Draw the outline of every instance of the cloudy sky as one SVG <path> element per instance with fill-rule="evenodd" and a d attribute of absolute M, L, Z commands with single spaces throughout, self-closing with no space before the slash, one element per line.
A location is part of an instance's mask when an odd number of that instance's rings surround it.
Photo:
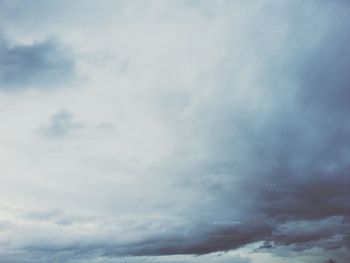
<path fill-rule="evenodd" d="M 97 0 L 0 0 L 0 263 L 35 263 L 40 262 L 97 263 L 187 263 L 321 263 L 332 257 L 339 263 L 347 263 L 350 255 L 350 3 L 345 0 Z"/>

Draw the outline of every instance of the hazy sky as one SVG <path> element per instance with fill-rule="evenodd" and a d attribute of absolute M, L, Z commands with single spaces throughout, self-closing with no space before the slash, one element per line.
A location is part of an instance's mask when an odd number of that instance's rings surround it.
<path fill-rule="evenodd" d="M 350 254 L 350 3 L 345 0 L 55 0 L 0 0 L 0 263 L 56 262 L 79 263 L 161 263 L 321 263 L 330 258 L 346 263 Z"/>

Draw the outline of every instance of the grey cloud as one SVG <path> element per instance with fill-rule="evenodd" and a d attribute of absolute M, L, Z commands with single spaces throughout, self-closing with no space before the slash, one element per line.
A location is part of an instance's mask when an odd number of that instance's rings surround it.
<path fill-rule="evenodd" d="M 203 254 L 218 251 L 227 251 L 258 241 L 267 241 L 263 247 L 273 249 L 279 246 L 289 246 L 299 251 L 315 248 L 332 251 L 341 248 L 348 248 L 349 235 L 346 231 L 350 225 L 350 179 L 349 175 L 350 159 L 350 126 L 348 118 L 350 104 L 346 103 L 349 92 L 349 80 L 347 72 L 350 68 L 350 57 L 346 47 L 350 46 L 350 36 L 343 26 L 349 23 L 348 17 L 343 14 L 330 13 L 325 17 L 331 22 L 331 27 L 323 30 L 321 39 L 309 49 L 304 48 L 310 28 L 297 33 L 297 42 L 284 42 L 278 50 L 281 55 L 272 59 L 268 54 L 257 54 L 267 61 L 257 84 L 265 94 L 271 93 L 271 100 L 264 102 L 272 105 L 268 110 L 250 111 L 244 103 L 236 105 L 229 100 L 235 94 L 230 82 L 220 82 L 222 90 L 218 91 L 214 100 L 200 106 L 190 126 L 194 131 L 196 140 L 210 150 L 208 156 L 203 163 L 196 163 L 196 167 L 185 167 L 179 171 L 192 176 L 183 178 L 183 186 L 202 191 L 204 201 L 200 200 L 207 211 L 202 212 L 194 205 L 189 217 L 196 221 L 198 214 L 204 217 L 204 224 L 196 226 L 190 224 L 173 232 L 156 232 L 152 238 L 140 238 L 140 242 L 134 242 L 121 246 L 108 242 L 97 244 L 95 250 L 106 256 L 138 255 Z M 218 226 L 212 221 L 231 218 L 242 223 L 226 226 Z M 226 76 L 234 73 L 226 63 L 227 68 L 222 78 L 232 80 Z M 291 50 L 296 50 L 292 55 L 282 56 Z M 301 22 L 308 23 L 307 15 Z M 237 192 L 234 186 L 238 183 L 240 187 Z M 336 16 L 339 21 L 332 23 Z M 86 251 L 77 247 L 77 251 Z M 304 221 L 309 222 L 303 227 Z M 333 12 L 339 11 L 336 7 Z"/>
<path fill-rule="evenodd" d="M 52 38 L 42 41 L 35 42 L 31 44 L 22 44 L 10 45 L 9 41 L 3 37 L 0 40 L 0 90 L 18 90 L 30 88 L 30 87 L 46 89 L 51 89 L 60 85 L 66 84 L 73 78 L 74 74 L 75 63 L 74 59 L 67 49 L 62 45 L 58 39 Z"/>
<path fill-rule="evenodd" d="M 59 242 L 48 242 L 44 240 L 37 239 L 17 247 L 27 258 L 29 263 L 31 258 L 44 261 L 65 262 L 71 260 L 88 260 L 96 258 L 104 258 L 108 259 L 129 256 L 135 257 L 146 256 L 158 256 L 182 254 L 192 255 L 193 254 L 200 255 L 223 250 L 227 251 L 258 240 L 258 237 L 263 237 L 271 232 L 271 227 L 267 225 L 252 223 L 248 224 L 227 224 L 219 225 L 197 224 L 192 226 L 191 229 L 183 229 L 182 233 L 169 231 L 168 234 L 157 234 L 152 237 L 148 237 L 141 241 L 137 241 L 120 243 L 111 236 L 109 239 L 97 240 L 92 240 L 88 238 L 86 240 Z M 233 262 L 249 262 L 247 259 L 239 258 L 235 261 L 233 257 Z"/>
<path fill-rule="evenodd" d="M 207 103 L 204 113 L 206 122 L 202 122 L 197 131 L 198 137 L 202 137 L 213 153 L 204 165 L 208 171 L 199 168 L 201 180 L 188 179 L 192 187 L 198 187 L 198 182 L 204 182 L 203 187 L 206 193 L 217 199 L 214 212 L 230 214 L 230 210 L 240 209 L 242 221 L 257 217 L 266 222 L 271 222 L 274 230 L 269 234 L 256 236 L 257 240 L 272 240 L 276 246 L 289 245 L 300 251 L 316 247 L 327 250 L 341 248 L 349 249 L 347 230 L 350 226 L 350 178 L 349 174 L 350 162 L 350 124 L 348 116 L 350 111 L 348 100 L 350 89 L 349 83 L 350 55 L 347 48 L 350 44 L 350 33 L 345 28 L 349 21 L 349 10 L 337 2 L 328 10 L 316 8 L 310 12 L 321 13 L 320 17 L 329 19 L 331 25 L 317 24 L 323 29 L 319 40 L 310 47 L 305 46 L 310 36 L 309 28 L 303 29 L 304 24 L 314 23 L 309 16 L 301 17 L 295 41 L 285 42 L 277 49 L 278 57 L 257 53 L 265 63 L 258 83 L 265 94 L 270 94 L 271 100 L 264 103 L 272 105 L 268 110 L 263 109 L 259 112 L 249 111 L 244 104 L 237 107 L 229 102 L 232 90 L 226 88 L 224 97 L 219 96 L 211 105 Z M 310 220 L 315 226 L 314 232 L 293 233 L 277 234 L 280 228 L 286 224 L 296 224 L 302 220 Z M 208 253 L 217 246 L 221 242 L 212 242 L 206 248 Z M 223 171 L 213 183 L 211 171 Z M 231 191 L 237 183 L 241 184 L 241 192 Z M 330 220 L 330 227 L 323 227 L 324 220 Z M 340 218 L 341 224 L 331 220 L 333 216 Z M 274 247 L 268 242 L 265 247 Z M 220 249 L 225 250 L 225 244 Z"/>
<path fill-rule="evenodd" d="M 232 250 L 257 241 L 266 241 L 260 248 L 272 250 L 287 246 L 298 252 L 317 247 L 332 254 L 337 249 L 344 249 L 349 256 L 350 200 L 350 124 L 349 120 L 350 106 L 348 102 L 350 91 L 350 81 L 348 72 L 350 68 L 350 34 L 346 27 L 350 23 L 347 9 L 338 0 L 334 5 L 312 4 L 300 16 L 284 23 L 297 23 L 289 33 L 296 39 L 285 41 L 277 40 L 275 57 L 264 50 L 253 51 L 248 47 L 247 61 L 250 65 L 261 60 L 265 62 L 253 84 L 267 98 L 262 107 L 252 111 L 244 102 L 239 101 L 239 94 L 235 93 L 235 86 L 241 83 L 234 78 L 238 75 L 230 66 L 236 56 L 225 58 L 224 71 L 219 74 L 217 89 L 213 100 L 199 105 L 188 124 L 195 141 L 209 152 L 203 161 L 179 163 L 184 166 L 179 168 L 175 162 L 166 167 L 162 173 L 179 176 L 178 183 L 200 193 L 202 199 L 185 211 L 189 223 L 176 229 L 156 230 L 147 236 L 140 235 L 138 240 L 121 244 L 112 239 L 96 240 L 59 245 L 35 242 L 22 248 L 43 258 L 54 257 L 66 259 L 102 256 L 108 257 L 152 255 L 199 254 Z M 58 112 L 42 130 L 48 137 L 62 138 L 80 126 L 69 112 Z M 39 47 L 1 49 L 31 61 L 29 53 L 44 49 Z M 316 25 L 322 27 L 321 38 L 315 43 L 310 43 L 311 48 L 305 48 Z M 231 224 L 214 223 L 221 220 L 239 221 Z M 43 65 L 50 62 L 38 56 L 37 60 Z M 54 215 L 38 216 L 49 222 Z M 23 74 L 25 81 L 34 81 L 30 75 Z M 326 26 L 317 22 L 324 19 L 330 23 Z M 22 66 L 18 66 L 8 72 L 20 71 Z M 257 60 L 249 60 L 251 56 L 258 56 Z M 316 21 L 311 20 L 315 16 L 321 18 Z M 7 73 L 9 80 L 14 73 Z M 44 53 L 51 49 L 49 44 Z M 245 62 L 242 58 L 242 68 Z M 256 42 L 261 43 L 257 37 Z"/>
<path fill-rule="evenodd" d="M 52 116 L 47 124 L 43 126 L 39 129 L 39 133 L 43 135 L 48 138 L 54 138 L 58 139 L 64 137 L 70 133 L 82 127 L 83 125 L 74 119 L 74 117 L 70 112 L 63 110 L 56 113 Z"/>
<path fill-rule="evenodd" d="M 26 221 L 30 221 L 38 223 L 38 222 L 49 223 L 65 226 L 75 223 L 79 223 L 89 220 L 76 215 L 68 215 L 65 213 L 61 211 L 57 210 L 28 210 L 30 211 L 19 212 L 19 217 L 25 220 Z"/>
<path fill-rule="evenodd" d="M 198 224 L 191 227 L 186 231 L 180 232 L 176 235 L 166 235 L 156 236 L 149 240 L 145 240 L 140 243 L 130 244 L 122 248 L 111 249 L 105 252 L 108 254 L 151 255 L 164 255 L 187 254 L 197 254 L 197 255 L 220 251 L 227 251 L 257 241 L 261 238 L 268 235 L 272 230 L 271 226 L 263 223 L 261 224 L 254 222 L 246 222 L 248 223 L 236 224 Z"/>
<path fill-rule="evenodd" d="M 266 213 L 270 216 L 279 220 L 294 219 L 315 219 L 324 218 L 330 216 L 343 216 L 347 218 L 350 216 L 349 207 L 350 198 L 348 193 L 349 189 L 350 180 L 347 174 L 348 167 L 345 167 L 341 174 L 323 175 L 314 176 L 312 175 L 305 175 L 308 179 L 300 179 L 296 178 L 290 179 L 276 179 L 283 182 L 277 182 L 272 185 L 261 190 L 260 199 L 257 203 L 262 211 Z M 272 183 L 273 178 L 268 181 Z M 317 171 L 310 171 L 316 173 Z M 289 176 L 285 174 L 283 176 Z"/>
<path fill-rule="evenodd" d="M 276 245 L 293 245 L 295 250 L 303 250 L 306 248 L 318 247 L 322 247 L 328 250 L 341 248 L 344 244 L 344 239 L 345 235 L 349 234 L 348 224 L 341 219 L 342 218 L 333 217 L 321 220 L 299 221 L 294 221 L 281 225 L 276 229 L 272 235 L 275 241 Z"/>
<path fill-rule="evenodd" d="M 257 196 L 253 211 L 263 213 L 280 225 L 287 221 L 312 220 L 319 227 L 313 234 L 306 231 L 298 237 L 290 233 L 283 237 L 279 235 L 272 235 L 272 239 L 280 244 L 296 244 L 300 250 L 320 245 L 326 249 L 349 246 L 346 240 L 348 235 L 347 230 L 350 226 L 350 178 L 349 174 L 350 160 L 349 156 L 350 148 L 350 124 L 348 118 L 350 107 L 346 101 L 350 93 L 349 78 L 347 72 L 350 68 L 350 55 L 346 48 L 350 43 L 350 33 L 343 28 L 348 22 L 348 10 L 338 12 L 334 24 L 327 31 L 315 48 L 306 52 L 302 51 L 302 61 L 292 61 L 300 71 L 289 73 L 291 78 L 295 80 L 296 86 L 295 97 L 289 101 L 283 101 L 284 105 L 278 108 L 256 132 L 251 138 L 256 143 L 254 165 L 257 169 L 252 178 L 247 181 L 249 188 L 255 187 Z M 320 220 L 330 220 L 334 215 L 342 219 L 341 224 L 334 222 L 325 230 Z M 331 235 L 340 235 L 340 240 L 330 240 Z"/>

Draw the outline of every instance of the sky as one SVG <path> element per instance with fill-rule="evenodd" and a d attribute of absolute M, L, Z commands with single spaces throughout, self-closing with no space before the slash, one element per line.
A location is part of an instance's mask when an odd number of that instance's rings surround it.
<path fill-rule="evenodd" d="M 332 258 L 338 263 L 347 263 L 350 256 L 350 30 L 350 3 L 345 0 L 114 0 L 0 0 L 0 263 L 142 263 L 281 263 L 323 263 Z"/>

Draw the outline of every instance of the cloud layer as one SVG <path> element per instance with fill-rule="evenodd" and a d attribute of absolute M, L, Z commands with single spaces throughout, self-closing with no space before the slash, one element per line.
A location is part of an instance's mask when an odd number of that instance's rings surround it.
<path fill-rule="evenodd" d="M 5 34 L 0 43 L 0 155 L 1 161 L 0 256 L 8 262 L 235 262 L 321 262 L 331 257 L 342 263 L 349 257 L 350 225 L 350 139 L 349 105 L 350 33 L 348 29 L 350 6 L 344 1 L 286 1 L 282 3 L 267 1 L 230 2 L 188 1 L 173 2 L 103 1 L 76 1 L 69 9 L 64 1 L 0 1 L 1 26 Z"/>

